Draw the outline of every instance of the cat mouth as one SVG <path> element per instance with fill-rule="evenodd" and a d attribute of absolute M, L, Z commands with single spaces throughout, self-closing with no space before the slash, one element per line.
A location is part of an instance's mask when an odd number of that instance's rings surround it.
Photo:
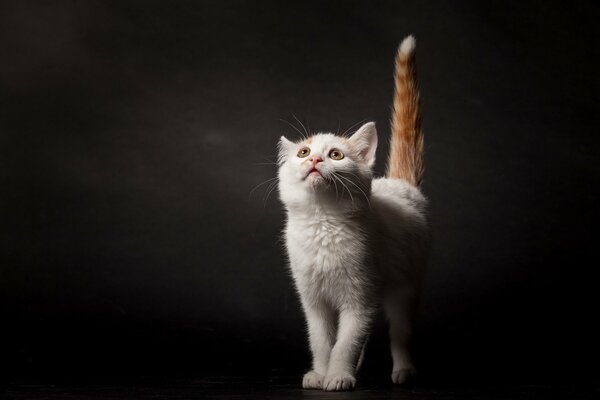
<path fill-rule="evenodd" d="M 307 174 L 306 177 L 307 178 L 311 176 L 317 177 L 322 177 L 322 176 L 321 172 L 314 167 L 310 169 Z"/>

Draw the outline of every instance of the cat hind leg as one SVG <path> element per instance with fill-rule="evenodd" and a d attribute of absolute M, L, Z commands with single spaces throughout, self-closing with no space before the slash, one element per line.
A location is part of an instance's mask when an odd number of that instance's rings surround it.
<path fill-rule="evenodd" d="M 410 353 L 409 346 L 412 330 L 415 300 L 410 296 L 400 293 L 389 294 L 384 301 L 384 311 L 389 324 L 389 330 L 391 353 L 393 364 L 391 378 L 394 384 L 402 385 L 406 383 L 415 375 L 416 371 Z"/>

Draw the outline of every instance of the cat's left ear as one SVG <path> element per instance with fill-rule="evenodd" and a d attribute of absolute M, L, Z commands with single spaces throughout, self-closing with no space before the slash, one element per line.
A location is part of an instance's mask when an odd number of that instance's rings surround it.
<path fill-rule="evenodd" d="M 361 158 L 369 167 L 373 167 L 375 161 L 375 157 L 378 141 L 376 128 L 374 122 L 368 122 L 359 128 L 348 140 L 352 147 L 358 151 Z"/>
<path fill-rule="evenodd" d="M 278 163 L 281 164 L 283 163 L 289 154 L 293 149 L 296 145 L 295 143 L 289 140 L 283 136 L 281 136 L 278 145 Z"/>

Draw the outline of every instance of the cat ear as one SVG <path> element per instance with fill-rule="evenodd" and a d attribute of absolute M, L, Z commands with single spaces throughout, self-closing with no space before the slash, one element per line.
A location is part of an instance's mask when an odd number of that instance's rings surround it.
<path fill-rule="evenodd" d="M 358 150 L 360 157 L 366 162 L 369 167 L 373 167 L 375 161 L 375 157 L 378 141 L 376 128 L 374 122 L 368 122 L 359 128 L 348 140 L 354 149 Z"/>
<path fill-rule="evenodd" d="M 278 145 L 278 164 L 282 164 L 284 162 L 288 155 L 293 149 L 296 146 L 295 143 L 289 140 L 283 136 L 281 136 Z"/>

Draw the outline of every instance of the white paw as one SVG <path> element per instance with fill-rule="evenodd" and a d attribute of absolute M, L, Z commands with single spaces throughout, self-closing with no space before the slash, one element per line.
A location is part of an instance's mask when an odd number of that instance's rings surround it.
<path fill-rule="evenodd" d="M 391 378 L 394 384 L 401 385 L 405 383 L 411 378 L 415 375 L 416 371 L 414 368 L 404 368 L 406 369 L 401 369 L 396 371 L 392 371 Z"/>
<path fill-rule="evenodd" d="M 325 377 L 323 385 L 323 390 L 328 391 L 340 391 L 353 390 L 356 384 L 356 380 L 353 376 L 345 374 L 333 374 Z"/>
<path fill-rule="evenodd" d="M 323 375 L 318 374 L 314 371 L 310 371 L 305 374 L 303 378 L 302 387 L 305 389 L 322 389 L 323 385 Z"/>

